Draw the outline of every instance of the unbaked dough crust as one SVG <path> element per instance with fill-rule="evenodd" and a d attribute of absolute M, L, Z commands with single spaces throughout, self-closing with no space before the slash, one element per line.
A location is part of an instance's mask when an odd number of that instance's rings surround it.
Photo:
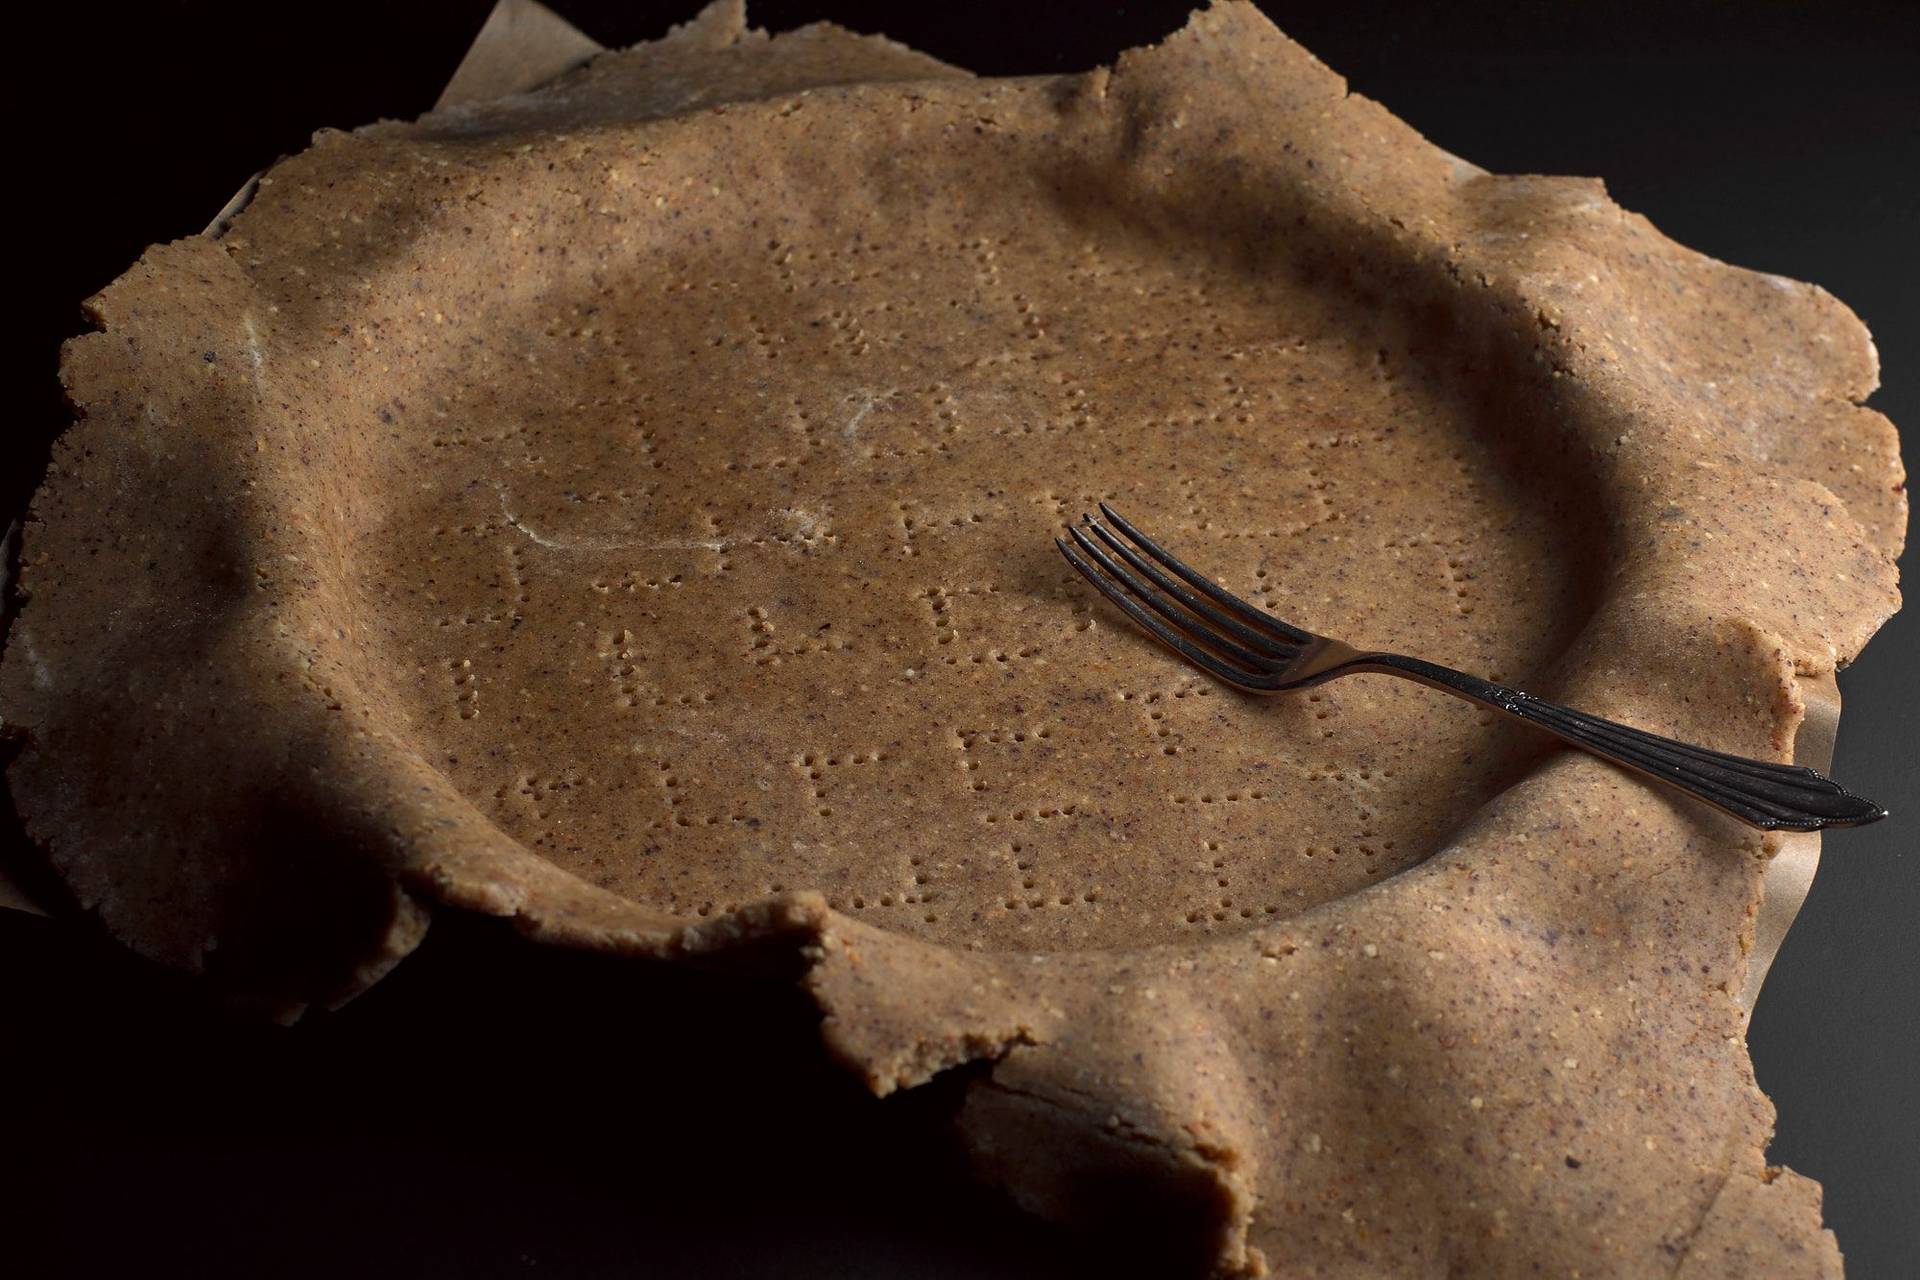
<path fill-rule="evenodd" d="M 723 2 L 663 41 L 602 56 L 543 91 L 320 138 L 271 172 L 225 235 L 158 246 L 91 304 L 101 330 L 69 345 L 62 372 L 82 419 L 60 442 L 24 545 L 25 608 L 0 666 L 4 722 L 29 738 L 8 776 L 25 820 L 80 903 L 132 946 L 283 1010 L 347 999 L 412 949 L 436 904 L 511 916 L 534 939 L 628 955 L 681 959 L 779 947 L 804 953 L 831 1049 L 882 1093 L 987 1058 L 960 1120 L 983 1169 L 1041 1213 L 1097 1216 L 1115 1180 L 1150 1189 L 1217 1272 L 1336 1275 L 1837 1275 L 1814 1184 L 1763 1164 L 1772 1110 L 1751 1079 L 1738 1002 L 1770 840 L 1412 686 L 1361 678 L 1280 702 L 1245 701 L 1172 666 L 1071 579 L 1045 535 L 1101 497 L 1301 624 L 1483 671 L 1656 731 L 1759 757 L 1789 758 L 1804 699 L 1892 613 L 1906 505 L 1892 426 L 1861 404 L 1878 375 L 1865 329 L 1821 289 L 1716 263 L 1671 243 L 1588 180 L 1491 176 L 1433 147 L 1237 2 L 1088 75 L 979 80 L 890 42 L 821 26 L 770 39 Z"/>

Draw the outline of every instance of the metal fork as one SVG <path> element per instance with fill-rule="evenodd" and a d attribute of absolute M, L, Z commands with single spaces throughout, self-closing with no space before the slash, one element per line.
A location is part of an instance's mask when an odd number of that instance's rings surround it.
<path fill-rule="evenodd" d="M 1210 675 L 1249 693 L 1269 695 L 1311 687 L 1340 676 L 1372 672 L 1407 678 L 1511 715 L 1586 751 L 1686 793 L 1751 826 L 1765 830 L 1809 831 L 1871 823 L 1887 816 L 1886 809 L 1853 794 L 1812 768 L 1749 759 L 1687 744 L 1574 710 L 1440 665 L 1397 654 L 1357 650 L 1343 642 L 1289 625 L 1228 591 L 1173 556 L 1103 502 L 1100 510 L 1119 535 L 1089 515 L 1056 544 L 1069 563 L 1152 637 Z"/>

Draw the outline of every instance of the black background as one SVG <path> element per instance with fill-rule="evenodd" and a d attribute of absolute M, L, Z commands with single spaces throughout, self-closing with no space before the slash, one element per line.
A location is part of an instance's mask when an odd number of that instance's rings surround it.
<path fill-rule="evenodd" d="M 129 959 L 83 929 L 0 911 L 0 1096 L 10 1113 L 0 1177 L 21 1182 L 0 1203 L 21 1213 L 0 1254 L 28 1264 L 14 1274 L 733 1276 L 1061 1276 L 1135 1271 L 1017 1215 L 971 1184 L 937 1137 L 952 1085 L 876 1104 L 816 1050 L 808 1005 L 792 992 L 533 949 L 479 920 L 442 920 L 421 952 L 355 1005 L 287 1031 L 244 1024 L 206 1007 L 193 987 Z M 1920 410 L 1920 6 L 1892 3 L 1405 4 L 1262 0 L 1280 26 L 1440 145 L 1495 171 L 1599 174 L 1617 199 L 1684 243 L 1731 262 L 1823 283 L 1867 320 L 1888 368 L 1873 404 L 1915 435 Z M 65 416 L 54 379 L 58 341 L 80 329 L 77 302 L 126 268 L 147 242 L 195 233 L 246 177 L 320 128 L 426 109 L 486 15 L 490 0 L 305 5 L 181 1 L 54 7 L 37 49 L 13 59 L 14 208 L 30 229 L 13 240 L 11 309 L 26 325 L 5 348 L 6 448 L 0 502 L 18 511 Z M 1759 1079 L 1781 1111 L 1773 1157 L 1819 1179 L 1855 1280 L 1912 1275 L 1920 1250 L 1920 786 L 1920 619 L 1911 611 L 1892 622 L 1841 682 L 1847 707 L 1835 773 L 1896 812 L 1880 826 L 1831 836 L 1818 884 L 1767 985 L 1749 1035 Z M 1178 26 L 1183 3 L 870 4 L 780 0 L 754 6 L 752 20 L 778 31 L 821 16 L 895 36 L 948 60 L 991 74 L 1083 69 Z M 658 36 L 696 4 L 563 1 L 556 8 L 609 45 Z"/>

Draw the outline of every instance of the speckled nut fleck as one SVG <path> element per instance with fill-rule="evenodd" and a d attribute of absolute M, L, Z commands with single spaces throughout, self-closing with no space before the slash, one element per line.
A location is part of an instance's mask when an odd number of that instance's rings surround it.
<path fill-rule="evenodd" d="M 25 820 L 80 904 L 132 947 L 288 1011 L 360 991 L 414 946 L 436 907 L 509 915 L 535 940 L 657 959 L 784 945 L 807 957 L 830 1048 L 881 1093 L 987 1058 L 959 1120 L 983 1170 L 1040 1213 L 1093 1217 L 1139 1193 L 1162 1210 L 1125 1224 L 1227 1276 L 1837 1275 L 1814 1184 L 1763 1163 L 1772 1111 L 1752 1080 L 1737 999 L 1771 841 L 1622 773 L 1394 680 L 1359 678 L 1275 705 L 1206 684 L 1121 624 L 1054 554 L 1052 533 L 1104 498 L 1304 626 L 1483 672 L 1659 732 L 1753 756 L 1789 757 L 1804 698 L 1891 613 L 1905 510 L 1893 430 L 1859 403 L 1877 379 L 1868 335 L 1827 293 L 1685 251 L 1583 179 L 1494 177 L 1433 147 L 1238 3 L 1216 4 L 1167 41 L 1085 75 L 979 80 L 890 42 L 817 26 L 770 40 L 723 2 L 661 42 L 603 56 L 545 91 L 321 138 L 271 171 L 226 235 L 158 246 L 91 304 L 100 330 L 69 345 L 63 373 L 82 418 L 61 442 L 24 543 L 25 606 L 0 667 L 0 712 L 28 739 L 9 776 Z"/>

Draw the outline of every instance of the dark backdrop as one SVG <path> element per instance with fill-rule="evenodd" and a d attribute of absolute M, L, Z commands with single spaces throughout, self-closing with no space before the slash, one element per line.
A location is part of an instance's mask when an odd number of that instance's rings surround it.
<path fill-rule="evenodd" d="M 937 1140 L 945 1093 L 874 1103 L 818 1056 L 805 1003 L 791 994 L 524 947 L 486 921 L 446 921 L 395 975 L 350 1008 L 287 1032 L 238 1023 L 202 1006 L 194 989 L 126 958 L 86 931 L 0 910 L 0 1097 L 12 1113 L 0 1177 L 21 1182 L 0 1203 L 24 1211 L 0 1248 L 29 1255 L 23 1274 L 858 1276 L 1069 1276 L 1109 1266 L 974 1189 Z M 1920 430 L 1920 6 L 1897 3 L 1411 3 L 1262 0 L 1280 26 L 1441 145 L 1493 170 L 1603 175 L 1616 198 L 1683 243 L 1736 263 L 1825 284 L 1874 330 L 1888 370 L 1873 403 L 1909 430 Z M 490 0 L 308 5 L 171 0 L 163 3 L 53 6 L 40 42 L 13 51 L 10 144 L 27 152 L 11 202 L 29 230 L 12 242 L 11 309 L 26 323 L 4 350 L 8 432 L 0 459 L 0 504 L 18 510 L 64 417 L 54 378 L 57 343 L 80 328 L 76 303 L 124 269 L 147 242 L 194 233 L 250 173 L 323 127 L 425 110 L 483 20 Z M 1815 890 L 1768 983 L 1750 1033 L 1759 1079 L 1781 1112 L 1774 1157 L 1819 1179 L 1855 1280 L 1911 1276 L 1920 1253 L 1920 864 L 1920 759 L 1911 725 L 1920 707 L 1920 617 L 1892 622 L 1841 682 L 1848 706 L 1835 771 L 1895 810 L 1890 822 L 1833 836 Z M 993 74 L 1082 69 L 1179 25 L 1182 2 L 902 4 L 767 0 L 751 16 L 776 30 L 826 16 Z M 607 44 L 654 37 L 696 8 L 693 0 L 559 0 L 558 9 Z"/>

